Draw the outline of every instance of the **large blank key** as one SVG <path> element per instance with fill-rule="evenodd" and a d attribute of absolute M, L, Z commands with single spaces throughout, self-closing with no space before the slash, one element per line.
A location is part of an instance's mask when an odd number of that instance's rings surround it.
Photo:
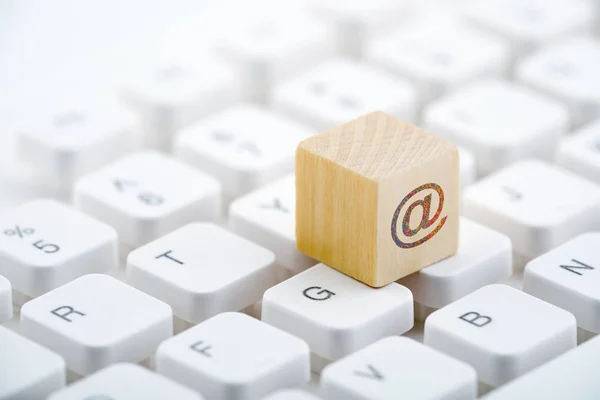
<path fill-rule="evenodd" d="M 132 154 L 78 180 L 75 189 L 75 204 L 81 210 L 111 225 L 118 231 L 121 241 L 126 245 L 136 247 L 167 233 L 191 221 L 216 219 L 220 211 L 220 184 L 212 177 L 185 165 L 173 158 L 151 151 L 143 151 Z"/>
<path fill-rule="evenodd" d="M 268 290 L 263 297 L 262 312 L 262 320 L 304 339 L 308 343 L 313 353 L 328 360 L 336 360 L 365 346 L 385 336 L 403 334 L 413 327 L 413 308 L 412 295 L 408 289 L 395 283 L 378 289 L 374 289 L 343 274 L 323 264 L 319 264 L 287 280 Z"/>
<path fill-rule="evenodd" d="M 546 98 L 530 89 L 499 80 L 487 80 L 468 85 L 429 105 L 424 111 L 423 121 L 426 128 L 472 151 L 476 158 L 476 169 L 479 176 L 485 175 L 514 161 L 529 157 L 538 157 L 553 159 L 560 137 L 569 131 L 569 117 L 566 108 L 557 102 Z"/>
<path fill-rule="evenodd" d="M 476 370 L 480 381 L 493 386 L 499 386 L 529 371 L 562 353 L 576 347 L 576 324 L 573 315 L 559 308 L 505 285 L 489 285 L 474 292 L 430 315 L 425 322 L 424 343 L 449 355 L 472 365 Z"/>
<path fill-rule="evenodd" d="M 600 116 L 600 81 L 597 74 L 600 69 L 600 41 L 596 38 L 578 37 L 551 45 L 525 60 L 517 67 L 516 74 L 518 80 L 562 101 L 568 106 L 575 126 L 583 125 Z"/>
<path fill-rule="evenodd" d="M 382 339 L 326 367 L 321 374 L 321 386 L 324 396 L 329 399 L 360 400 L 389 400 L 415 398 L 424 400 L 447 399 L 475 399 L 477 394 L 477 379 L 475 371 L 471 366 L 425 346 L 411 339 L 397 336 Z"/>
<path fill-rule="evenodd" d="M 218 178 L 223 186 L 223 192 L 226 202 L 232 199 L 293 171 L 294 155 L 299 142 L 313 134 L 313 130 L 287 117 L 263 108 L 249 105 L 241 105 L 223 111 L 181 131 L 177 138 L 174 149 L 175 154 L 185 162 L 213 175 Z"/>
<path fill-rule="evenodd" d="M 578 327 L 600 334 L 600 255 L 597 250 L 600 246 L 600 233 L 590 233 L 581 235 L 537 258 L 527 264 L 524 273 L 523 291 L 564 309 L 576 316 Z"/>
<path fill-rule="evenodd" d="M 196 323 L 224 311 L 237 311 L 249 306 L 261 299 L 264 291 L 276 283 L 274 268 L 275 257 L 273 253 L 216 225 L 207 223 L 193 223 L 185 226 L 130 253 L 127 262 L 128 282 L 139 289 L 171 305 L 175 315 L 185 320 Z"/>
<path fill-rule="evenodd" d="M 223 313 L 199 324 L 162 343 L 158 349 L 156 357 L 156 369 L 160 373 L 195 389 L 206 395 L 210 399 L 247 400 L 258 400 L 273 390 L 301 385 L 309 380 L 309 350 L 307 345 L 301 340 L 244 314 L 236 313 Z"/>
<path fill-rule="evenodd" d="M 482 399 L 489 400 L 541 399 L 552 399 L 559 400 L 566 399 L 589 400 L 596 400 L 600 391 L 600 381 L 596 373 L 600 368 L 600 337 L 591 340 L 537 368 L 533 371 L 495 390 Z"/>
<path fill-rule="evenodd" d="M 469 218 L 502 232 L 511 238 L 516 253 L 531 258 L 546 252 L 578 234 L 600 228 L 600 187 L 569 172 L 542 161 L 526 160 L 511 165 L 468 187 L 463 198 L 463 213 Z"/>
<path fill-rule="evenodd" d="M 28 296 L 37 296 L 66 283 L 84 274 L 107 271 L 118 266 L 117 234 L 113 228 L 82 213 L 50 199 L 42 199 L 27 203 L 8 213 L 0 222 L 0 273 L 10 280 L 13 289 Z"/>
<path fill-rule="evenodd" d="M 512 275 L 512 248 L 511 241 L 507 236 L 462 217 L 460 221 L 459 230 L 459 248 L 456 254 L 431 265 L 398 281 L 412 292 L 416 302 L 432 308 L 441 308 L 483 286 L 497 282 Z"/>
<path fill-rule="evenodd" d="M 167 399 L 182 400 L 203 400 L 202 396 L 196 392 L 136 364 L 119 363 L 103 369 L 52 394 L 47 400 L 135 400 L 139 399 L 150 400 L 163 400 Z"/>
<path fill-rule="evenodd" d="M 295 225 L 295 208 L 296 203 L 295 178 L 292 173 L 286 177 L 252 192 L 234 201 L 230 206 L 229 225 L 233 231 L 275 252 L 278 264 L 293 272 L 299 272 L 317 264 L 316 261 L 298 250 L 296 246 Z"/>
<path fill-rule="evenodd" d="M 26 336 L 59 353 L 64 357 L 69 368 L 79 374 L 88 374 L 118 361 L 139 362 L 152 355 L 160 342 L 172 335 L 172 312 L 169 306 L 107 275 L 91 274 L 79 278 L 57 289 L 28 302 L 21 308 L 21 330 Z"/>
<path fill-rule="evenodd" d="M 11 319 L 13 315 L 12 292 L 12 287 L 9 281 L 4 277 L 0 275 L 0 324 Z"/>
<path fill-rule="evenodd" d="M 0 400 L 44 400 L 52 392 L 64 386 L 66 379 L 65 361 L 57 354 L 0 325 Z"/>

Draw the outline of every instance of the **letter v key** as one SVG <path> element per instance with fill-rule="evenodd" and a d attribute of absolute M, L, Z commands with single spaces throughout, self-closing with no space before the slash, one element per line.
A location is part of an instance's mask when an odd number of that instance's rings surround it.
<path fill-rule="evenodd" d="M 367 368 L 369 372 L 358 371 L 354 371 L 355 375 L 371 379 L 380 380 L 384 380 L 384 376 L 376 369 L 370 364 L 367 364 Z"/>

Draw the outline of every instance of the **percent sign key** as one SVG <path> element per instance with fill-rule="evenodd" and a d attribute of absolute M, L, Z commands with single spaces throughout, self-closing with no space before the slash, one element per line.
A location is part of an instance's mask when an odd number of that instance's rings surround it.
<path fill-rule="evenodd" d="M 4 230 L 4 235 L 10 237 L 17 238 L 21 240 L 27 240 L 29 236 L 33 235 L 37 231 L 30 227 L 22 227 L 19 225 L 15 225 L 12 227 Z M 58 252 L 61 248 L 55 244 L 49 243 L 43 239 L 37 239 L 30 244 L 35 248 L 46 253 L 50 254 Z"/>

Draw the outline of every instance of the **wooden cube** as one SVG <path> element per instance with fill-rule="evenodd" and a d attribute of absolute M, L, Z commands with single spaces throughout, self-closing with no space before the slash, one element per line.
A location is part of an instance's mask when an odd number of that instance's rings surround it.
<path fill-rule="evenodd" d="M 381 112 L 373 112 L 300 142 L 296 155 L 296 236 L 298 249 L 310 256 L 370 286 L 381 287 L 455 253 L 458 246 L 459 202 L 459 157 L 457 147 L 449 141 Z"/>

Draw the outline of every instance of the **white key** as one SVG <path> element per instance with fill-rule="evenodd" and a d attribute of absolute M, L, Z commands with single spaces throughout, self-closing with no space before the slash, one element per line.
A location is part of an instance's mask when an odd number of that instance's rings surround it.
<path fill-rule="evenodd" d="M 266 291 L 263 298 L 262 320 L 305 340 L 309 345 L 312 352 L 328 360 L 336 360 L 361 348 L 385 336 L 403 334 L 413 327 L 413 300 L 411 292 L 403 286 L 393 283 L 380 289 L 374 289 L 343 274 L 323 264 L 319 264 L 289 279 Z"/>
<path fill-rule="evenodd" d="M 246 99 L 262 103 L 268 102 L 273 85 L 296 74 L 304 69 L 314 66 L 332 53 L 334 49 L 332 35 L 325 24 L 304 12 L 275 10 L 271 8 L 269 13 L 256 18 L 249 18 L 243 14 L 239 14 L 235 24 L 229 22 L 228 29 L 224 29 L 217 41 L 217 50 L 227 60 L 240 67 L 244 86 Z"/>
<path fill-rule="evenodd" d="M 121 85 L 121 96 L 137 113 L 141 120 L 146 144 L 166 150 L 171 148 L 172 137 L 179 130 L 200 118 L 238 101 L 241 97 L 241 86 L 235 70 L 225 64 L 212 60 L 210 55 L 201 54 L 193 59 L 186 59 L 179 57 L 165 57 L 158 60 L 149 60 L 145 64 L 139 63 L 139 69 L 131 72 Z"/>
<path fill-rule="evenodd" d="M 600 79 L 598 79 L 598 70 L 600 70 L 600 39 L 588 37 L 578 37 L 548 46 L 525 60 L 517 66 L 516 73 L 517 80 L 557 99 L 563 101 L 570 111 L 574 126 L 578 127 L 587 123 L 600 116 Z"/>
<path fill-rule="evenodd" d="M 139 399 L 150 400 L 163 400 L 167 399 L 188 400 L 203 400 L 201 395 L 173 381 L 136 364 L 119 363 L 108 367 L 78 381 L 52 394 L 47 400 L 135 400 Z"/>
<path fill-rule="evenodd" d="M 133 115 L 121 105 L 99 100 L 60 106 L 53 105 L 52 109 L 40 111 L 36 118 L 31 118 L 17 130 L 19 157 L 34 166 L 35 170 L 43 177 L 50 180 L 52 187 L 67 188 L 76 178 L 117 158 L 129 151 L 135 146 L 137 140 L 136 121 Z"/>
<path fill-rule="evenodd" d="M 114 229 L 107 225 L 63 204 L 51 199 L 38 199 L 25 204 L 6 214 L 0 221 L 0 273 L 11 281 L 13 289 L 33 298 L 71 281 L 80 276 L 91 273 L 106 272 L 118 266 L 118 237 Z"/>
<path fill-rule="evenodd" d="M 399 19 L 404 18 L 407 13 L 411 11 L 411 5 L 409 1 L 401 0 L 349 0 L 342 2 L 335 0 L 313 0 L 312 5 L 317 14 L 335 27 L 335 31 L 338 49 L 342 54 L 352 57 L 363 57 L 368 44 L 371 39 L 394 25 Z"/>
<path fill-rule="evenodd" d="M 465 7 L 467 17 L 475 26 L 489 32 L 500 36 L 511 44 L 511 51 L 515 57 L 531 51 L 540 46 L 558 38 L 589 30 L 593 27 L 594 13 L 590 1 L 556 0 L 471 0 Z"/>
<path fill-rule="evenodd" d="M 217 219 L 220 213 L 220 184 L 213 177 L 192 168 L 171 157 L 150 151 L 134 153 L 115 162 L 78 180 L 74 190 L 74 202 L 79 209 L 113 226 L 119 234 L 120 240 L 126 245 L 136 247 L 148 242 L 192 221 Z"/>
<path fill-rule="evenodd" d="M 562 166 L 600 185 L 600 119 L 594 123 L 561 140 L 557 154 L 557 163 Z"/>
<path fill-rule="evenodd" d="M 130 253 L 127 260 L 127 281 L 135 287 L 169 304 L 173 309 L 175 315 L 187 321 L 197 323 L 224 311 L 237 311 L 249 306 L 261 299 L 264 291 L 275 284 L 274 265 L 275 257 L 272 252 L 211 223 L 192 223 L 137 249 Z"/>
<path fill-rule="evenodd" d="M 49 394 L 65 385 L 66 377 L 65 361 L 57 354 L 0 325 L 0 399 L 7 400 L 44 400 Z"/>
<path fill-rule="evenodd" d="M 315 396 L 314 395 L 299 389 L 285 389 L 273 393 L 262 400 L 320 400 L 320 398 Z"/>
<path fill-rule="evenodd" d="M 254 191 L 238 199 L 231 204 L 229 210 L 229 227 L 235 232 L 271 250 L 275 253 L 278 264 L 291 271 L 297 273 L 317 264 L 317 262 L 298 250 L 296 246 L 295 227 L 295 176 L 291 174 L 271 184 Z"/>
<path fill-rule="evenodd" d="M 501 281 L 512 274 L 512 245 L 510 240 L 507 236 L 462 217 L 460 221 L 459 242 L 458 252 L 454 255 L 425 268 L 398 281 L 398 283 L 407 287 L 413 294 L 415 302 L 433 308 L 441 308 L 483 286 Z"/>
<path fill-rule="evenodd" d="M 91 274 L 84 276 L 24 304 L 21 310 L 20 328 L 24 335 L 62 355 L 66 360 L 68 368 L 82 375 L 89 374 L 114 363 L 122 361 L 139 362 L 152 355 L 159 343 L 172 335 L 172 311 L 168 305 L 107 275 Z"/>
<path fill-rule="evenodd" d="M 10 282 L 4 277 L 0 274 L 0 324 L 1 324 L 11 319 L 13 315 L 12 292 L 12 288 Z"/>
<path fill-rule="evenodd" d="M 600 333 L 600 273 L 600 256 L 597 250 L 600 246 L 600 233 L 588 233 L 579 236 L 531 261 L 526 265 L 523 280 L 523 291 L 564 309 L 570 312 L 576 317 L 578 326 L 589 331 Z"/>
<path fill-rule="evenodd" d="M 459 160 L 460 180 L 461 190 L 473 183 L 476 179 L 476 171 L 475 156 L 471 151 L 461 147 L 459 147 Z"/>
<path fill-rule="evenodd" d="M 480 381 L 492 386 L 499 386 L 533 369 L 547 361 L 576 346 L 576 324 L 573 315 L 561 309 L 511 287 L 496 284 L 486 286 L 431 314 L 425 321 L 424 334 L 424 344 L 439 350 L 453 357 L 466 362 L 475 368 Z"/>
<path fill-rule="evenodd" d="M 563 399 L 596 400 L 600 391 L 600 381 L 594 371 L 600 370 L 600 336 L 585 343 L 537 368 L 533 371 L 495 390 L 483 398 L 487 400 L 543 399 Z"/>
<path fill-rule="evenodd" d="M 307 345 L 301 340 L 244 314 L 236 313 L 223 313 L 199 324 L 162 343 L 157 350 L 156 359 L 156 371 L 201 392 L 211 399 L 248 400 L 260 399 L 273 390 L 301 385 L 309 381 L 309 350 Z"/>
<path fill-rule="evenodd" d="M 569 118 L 567 110 L 559 104 L 538 94 L 527 88 L 497 80 L 485 80 L 466 86 L 431 104 L 425 108 L 423 117 L 424 125 L 430 131 L 447 138 L 455 143 L 472 151 L 476 158 L 477 175 L 486 175 L 517 160 L 529 157 L 538 157 L 552 160 L 560 137 L 569 131 Z"/>
<path fill-rule="evenodd" d="M 378 68 L 359 61 L 336 59 L 323 64 L 277 87 L 273 95 L 273 107 L 313 126 L 320 132 L 375 110 L 385 111 L 404 120 L 414 120 L 416 109 L 416 94 L 414 88 L 406 81 Z"/>
<path fill-rule="evenodd" d="M 293 171 L 295 150 L 299 142 L 315 133 L 312 129 L 294 121 L 284 115 L 280 115 L 264 108 L 248 105 L 242 105 L 230 108 L 203 120 L 180 132 L 177 137 L 174 149 L 175 155 L 183 161 L 217 177 L 223 186 L 223 193 L 226 203 L 239 196 Z"/>
<path fill-rule="evenodd" d="M 322 372 L 320 383 L 324 397 L 332 399 L 357 400 L 379 400 L 411 398 L 428 399 L 475 399 L 477 395 L 477 379 L 475 371 L 471 366 L 425 346 L 409 338 L 393 336 L 382 339 L 330 365 Z"/>
<path fill-rule="evenodd" d="M 540 160 L 526 160 L 511 165 L 468 187 L 464 193 L 462 212 L 467 217 L 507 235 L 512 241 L 514 251 L 519 254 L 531 258 L 548 251 L 581 233 L 600 228 L 600 187 L 567 171 Z"/>
<path fill-rule="evenodd" d="M 507 48 L 502 42 L 455 23 L 441 23 L 425 20 L 410 25 L 374 41 L 368 52 L 368 59 L 401 75 L 417 85 L 421 104 L 436 98 L 448 91 L 475 79 L 503 75 L 507 67 L 508 57 Z"/>

